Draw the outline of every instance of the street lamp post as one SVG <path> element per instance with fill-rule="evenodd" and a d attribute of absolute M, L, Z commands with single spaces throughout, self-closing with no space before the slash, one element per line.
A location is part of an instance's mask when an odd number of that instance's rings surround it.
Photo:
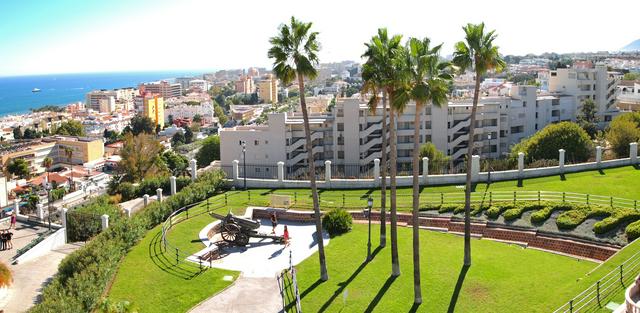
<path fill-rule="evenodd" d="M 368 219 L 368 235 L 367 252 L 367 256 L 366 260 L 368 263 L 371 259 L 371 212 L 373 204 L 373 199 L 369 196 L 367 204 L 367 208 L 364 212 Z"/>
<path fill-rule="evenodd" d="M 246 160 L 246 141 L 243 140 L 242 143 L 243 161 L 243 170 L 244 186 L 244 190 L 247 190 L 247 181 Z"/>
<path fill-rule="evenodd" d="M 47 192 L 48 206 L 48 215 L 47 213 L 48 219 L 48 223 L 49 231 L 51 231 L 51 212 L 52 200 L 51 193 L 52 187 L 50 183 L 48 181 L 45 187 Z"/>
<path fill-rule="evenodd" d="M 491 184 L 491 165 L 489 162 L 488 171 L 488 184 Z M 488 134 L 489 148 L 489 153 L 492 153 L 491 145 L 491 141 L 492 137 L 491 133 Z"/>

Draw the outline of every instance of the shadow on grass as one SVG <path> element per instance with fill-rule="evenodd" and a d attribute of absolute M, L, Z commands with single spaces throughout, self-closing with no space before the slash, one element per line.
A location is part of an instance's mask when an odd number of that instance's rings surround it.
<path fill-rule="evenodd" d="M 364 312 L 372 312 L 375 308 L 384 295 L 388 290 L 393 283 L 397 278 L 399 276 L 390 276 L 386 281 L 384 284 L 370 303 Z"/>
<path fill-rule="evenodd" d="M 632 166 L 635 170 L 640 170 L 640 164 L 636 164 Z"/>
<path fill-rule="evenodd" d="M 562 181 L 566 181 L 566 177 L 564 173 L 563 173 L 561 174 L 560 175 L 560 180 Z"/>
<path fill-rule="evenodd" d="M 373 195 L 373 192 L 377 191 L 377 189 L 373 189 L 371 188 L 367 190 L 364 194 L 360 196 L 360 199 L 365 200 L 369 198 L 372 193 Z"/>
<path fill-rule="evenodd" d="M 523 187 L 523 179 L 519 178 L 517 181 L 517 187 Z"/>
<path fill-rule="evenodd" d="M 604 171 L 602 169 L 598 169 L 598 173 L 601 175 L 606 175 Z"/>
<path fill-rule="evenodd" d="M 322 306 L 317 312 L 325 312 L 328 308 L 337 297 L 342 294 L 342 293 L 346 288 L 359 274 L 366 266 L 369 262 L 365 261 L 355 270 L 348 279 L 338 284 L 340 286 L 326 302 Z M 382 248 L 378 247 L 372 252 L 372 260 L 377 255 Z"/>
<path fill-rule="evenodd" d="M 149 245 L 148 252 L 149 257 L 154 264 L 156 266 L 165 273 L 187 280 L 192 279 L 202 274 L 204 270 L 200 270 L 196 265 L 186 264 L 184 260 L 177 265 L 173 255 L 170 260 L 167 253 L 162 250 L 161 232 L 159 232 L 154 235 Z"/>
<path fill-rule="evenodd" d="M 264 196 L 274 193 L 278 190 L 274 188 L 273 188 L 271 189 L 270 189 L 266 191 L 259 194 L 259 195 Z"/>
<path fill-rule="evenodd" d="M 451 313 L 455 311 L 455 307 L 457 303 L 459 295 L 467 273 L 470 267 L 471 266 L 466 266 L 464 264 L 461 270 L 453 292 L 447 312 Z"/>

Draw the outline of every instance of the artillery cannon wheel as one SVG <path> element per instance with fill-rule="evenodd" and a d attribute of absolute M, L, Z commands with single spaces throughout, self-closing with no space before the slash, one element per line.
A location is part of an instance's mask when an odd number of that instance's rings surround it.
<path fill-rule="evenodd" d="M 248 244 L 249 240 L 249 236 L 243 233 L 239 233 L 236 237 L 235 242 L 236 245 L 241 246 L 245 246 Z"/>
<path fill-rule="evenodd" d="M 236 242 L 236 241 L 241 233 L 240 228 L 237 224 L 233 223 L 225 223 L 222 230 L 221 235 L 224 241 L 229 242 Z"/>

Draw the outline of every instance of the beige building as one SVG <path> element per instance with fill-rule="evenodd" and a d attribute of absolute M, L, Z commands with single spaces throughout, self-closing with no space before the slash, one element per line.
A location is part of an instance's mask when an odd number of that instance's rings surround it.
<path fill-rule="evenodd" d="M 105 90 L 93 90 L 86 94 L 85 99 L 85 107 L 102 113 L 111 113 L 117 109 L 126 110 L 130 109 L 134 99 L 138 94 L 138 90 L 134 88 L 119 88 L 121 89 Z"/>
<path fill-rule="evenodd" d="M 161 81 L 157 82 L 154 82 L 142 84 L 139 85 L 139 94 L 143 95 L 147 93 L 155 94 L 159 94 L 161 96 L 166 99 L 170 98 L 174 98 L 182 96 L 182 87 L 180 83 L 170 83 L 166 81 Z"/>
<path fill-rule="evenodd" d="M 243 76 L 238 77 L 240 78 L 235 82 L 235 88 L 236 92 L 246 94 L 250 94 L 254 92 L 255 92 L 255 88 L 254 83 L 252 77 L 243 75 Z"/>
<path fill-rule="evenodd" d="M 265 79 L 258 81 L 257 86 L 258 97 L 266 103 L 278 103 L 278 80 L 271 74 L 265 75 Z"/>

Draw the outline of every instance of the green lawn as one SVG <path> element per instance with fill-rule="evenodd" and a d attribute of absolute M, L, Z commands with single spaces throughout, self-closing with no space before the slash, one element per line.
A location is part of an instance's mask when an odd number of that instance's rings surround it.
<path fill-rule="evenodd" d="M 631 253 L 640 250 L 640 243 L 635 245 L 586 277 L 598 264 L 583 260 L 486 240 L 472 240 L 473 264 L 465 274 L 461 271 L 463 239 L 454 235 L 423 231 L 420 235 L 421 243 L 421 263 L 423 291 L 423 304 L 415 309 L 420 312 L 459 312 L 512 312 L 515 306 L 527 312 L 550 312 L 579 293 Z M 411 312 L 413 301 L 413 284 L 410 228 L 399 227 L 399 238 L 407 238 L 399 241 L 400 260 L 402 275 L 395 279 L 390 278 L 390 246 L 378 251 L 373 261 L 363 265 L 367 235 L 365 225 L 355 225 L 353 231 L 345 235 L 332 239 L 326 250 L 330 279 L 322 284 L 318 279 L 318 260 L 316 254 L 297 266 L 303 311 L 312 312 Z M 379 230 L 374 227 L 374 234 Z"/>

